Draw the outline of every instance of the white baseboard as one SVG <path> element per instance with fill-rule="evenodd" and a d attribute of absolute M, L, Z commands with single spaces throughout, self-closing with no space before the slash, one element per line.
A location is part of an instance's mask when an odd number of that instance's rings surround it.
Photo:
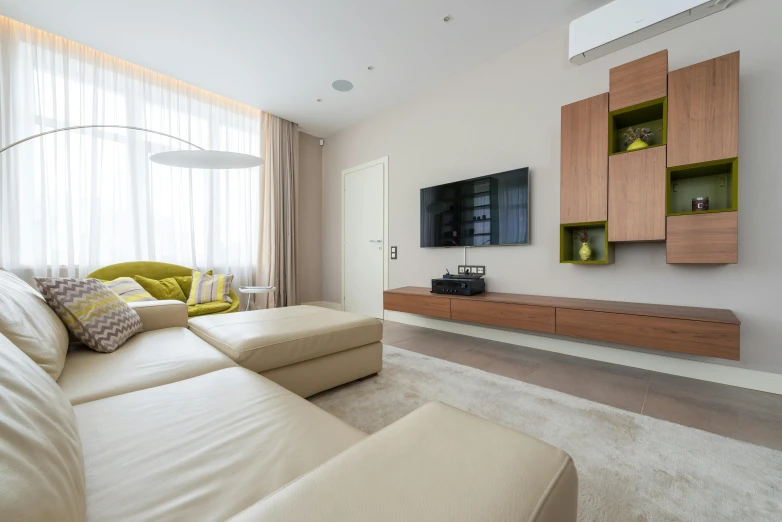
<path fill-rule="evenodd" d="M 385 318 L 392 321 L 512 344 L 632 367 L 663 373 L 782 395 L 782 375 L 778 374 L 659 355 L 579 342 L 560 338 L 478 326 L 470 324 L 434 319 L 400 312 L 385 311 Z"/>
<path fill-rule="evenodd" d="M 302 305 L 317 306 L 337 310 L 343 310 L 342 304 L 334 302 L 322 301 L 311 302 L 301 303 Z"/>

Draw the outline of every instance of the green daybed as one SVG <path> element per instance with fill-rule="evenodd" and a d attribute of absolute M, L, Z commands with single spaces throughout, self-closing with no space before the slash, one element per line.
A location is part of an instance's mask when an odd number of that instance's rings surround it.
<path fill-rule="evenodd" d="M 160 280 L 172 277 L 192 275 L 192 269 L 183 266 L 161 262 L 147 261 L 136 261 L 114 264 L 98 269 L 87 275 L 88 278 L 96 278 L 101 280 L 108 281 L 121 277 L 141 276 L 152 279 Z M 189 317 L 210 314 L 206 309 L 212 305 L 210 302 L 187 307 Z M 237 294 L 231 289 L 229 295 L 232 301 L 229 308 L 215 313 L 229 313 L 237 311 L 240 305 L 240 300 Z"/>

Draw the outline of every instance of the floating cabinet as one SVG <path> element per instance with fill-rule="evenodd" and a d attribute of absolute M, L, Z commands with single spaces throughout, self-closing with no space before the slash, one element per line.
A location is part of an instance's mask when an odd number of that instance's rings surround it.
<path fill-rule="evenodd" d="M 679 167 L 667 167 L 667 215 L 671 216 L 732 211 L 738 210 L 738 158 L 714 161 Z M 707 197 L 709 201 L 709 210 L 692 211 L 692 199 L 699 197 Z"/>
<path fill-rule="evenodd" d="M 719 213 L 702 213 L 667 217 L 666 259 L 668 264 L 734 264 L 738 262 L 737 246 L 738 224 L 738 212 L 723 212 Z"/>
<path fill-rule="evenodd" d="M 408 297 L 386 292 L 384 294 L 384 309 L 387 310 L 411 313 L 426 316 L 440 318 L 450 318 L 451 314 L 450 301 L 441 299 L 434 296 L 423 295 Z"/>
<path fill-rule="evenodd" d="M 482 324 L 555 334 L 555 308 L 536 306 L 454 299 L 451 302 L 451 319 Z"/>
<path fill-rule="evenodd" d="M 667 98 L 660 98 L 629 107 L 610 112 L 608 126 L 609 130 L 608 147 L 608 155 L 631 153 L 623 142 L 622 133 L 631 127 L 649 128 L 652 134 L 652 140 L 648 143 L 650 148 L 662 146 L 667 143 Z"/>
<path fill-rule="evenodd" d="M 739 91 L 739 52 L 730 54 L 674 71 L 668 74 L 668 166 L 673 167 L 738 157 Z"/>
<path fill-rule="evenodd" d="M 608 204 L 608 157 L 606 153 L 608 146 L 608 94 L 607 93 L 564 106 L 561 111 L 561 197 L 561 223 L 581 223 L 607 220 Z"/>
<path fill-rule="evenodd" d="M 667 97 L 668 51 L 664 50 L 637 60 L 612 68 L 609 73 L 610 95 L 610 112 L 626 108 L 653 100 Z"/>
<path fill-rule="evenodd" d="M 609 160 L 609 242 L 661 241 L 666 239 L 666 217 L 665 212 L 666 190 L 666 147 L 644 149 L 633 153 L 611 156 Z"/>
<path fill-rule="evenodd" d="M 647 317 L 618 313 L 606 313 L 593 311 L 556 308 L 556 334 L 601 341 L 682 353 L 736 360 L 740 360 L 740 325 L 657 317 Z"/>
<path fill-rule="evenodd" d="M 593 222 L 566 224 L 560 224 L 560 262 L 570 264 L 601 265 L 613 263 L 614 259 L 613 245 L 608 243 L 608 224 L 605 220 L 600 222 Z M 579 251 L 583 245 L 578 236 L 585 231 L 589 234 L 588 244 L 592 252 L 590 259 L 585 261 L 581 259 Z"/>

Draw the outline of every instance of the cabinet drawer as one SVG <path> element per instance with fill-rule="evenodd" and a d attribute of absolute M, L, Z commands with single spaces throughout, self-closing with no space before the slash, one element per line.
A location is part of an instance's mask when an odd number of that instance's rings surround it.
<path fill-rule="evenodd" d="M 441 318 L 451 318 L 450 299 L 442 297 L 422 296 L 400 294 L 388 293 L 384 293 L 384 309 L 388 310 Z"/>
<path fill-rule="evenodd" d="M 546 307 L 481 301 L 453 298 L 451 302 L 451 315 L 452 319 L 482 324 L 549 333 L 555 333 L 555 307 Z"/>
<path fill-rule="evenodd" d="M 739 360 L 739 325 L 700 321 L 588 311 L 556 308 L 556 334 L 662 350 L 736 360 Z"/>
<path fill-rule="evenodd" d="M 670 264 L 736 264 L 738 260 L 738 211 L 716 213 L 673 216 L 667 218 L 666 262 Z"/>

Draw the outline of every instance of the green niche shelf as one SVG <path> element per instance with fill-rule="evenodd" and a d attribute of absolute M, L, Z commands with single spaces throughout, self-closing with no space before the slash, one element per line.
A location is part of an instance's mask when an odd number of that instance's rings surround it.
<path fill-rule="evenodd" d="M 667 97 L 661 98 L 614 111 L 609 113 L 609 155 L 629 153 L 621 140 L 622 132 L 631 127 L 640 127 L 649 128 L 654 136 L 648 148 L 667 145 Z"/>
<path fill-rule="evenodd" d="M 666 198 L 667 216 L 673 216 L 734 211 L 738 211 L 738 157 L 701 163 L 667 168 L 667 179 Z M 698 197 L 709 197 L 709 210 L 703 211 L 692 211 L 692 199 Z"/>
<path fill-rule="evenodd" d="M 613 245 L 608 243 L 608 225 L 606 220 L 597 222 L 592 222 L 565 224 L 560 224 L 560 263 L 568 264 L 601 265 L 613 263 Z M 589 232 L 589 245 L 592 251 L 592 257 L 587 261 L 582 261 L 578 252 L 582 245 L 576 236 L 585 229 Z"/>

